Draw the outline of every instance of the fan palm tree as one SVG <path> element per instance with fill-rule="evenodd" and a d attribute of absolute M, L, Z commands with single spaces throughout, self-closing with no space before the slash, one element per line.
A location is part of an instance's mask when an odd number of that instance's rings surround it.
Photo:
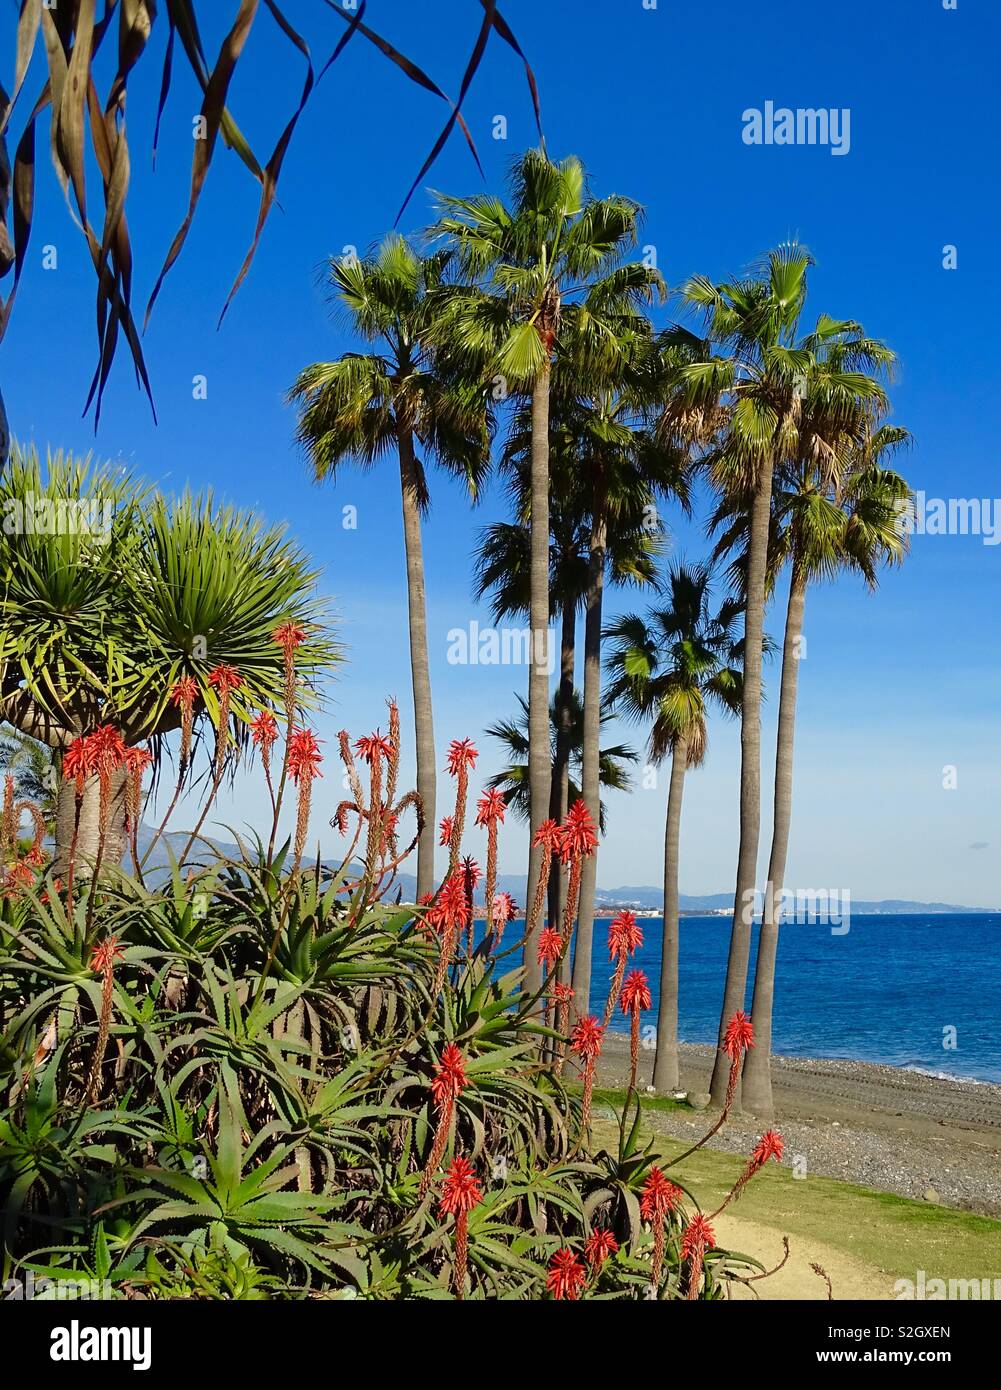
<path fill-rule="evenodd" d="M 560 618 L 560 670 L 555 702 L 557 728 L 550 795 L 549 817 L 562 823 L 569 805 L 570 711 L 575 682 L 576 646 L 576 622 L 586 574 L 586 559 L 580 548 L 580 526 L 565 524 L 558 508 L 550 507 L 550 524 L 552 533 L 550 599 L 554 617 Z M 529 616 L 531 534 L 528 522 L 497 522 L 482 530 L 476 561 L 475 597 L 480 599 L 493 590 L 492 610 L 494 622 Z M 550 922 L 560 922 L 567 879 L 566 869 L 561 866 L 551 873 L 548 889 L 548 914 Z"/>
<path fill-rule="evenodd" d="M 750 499 L 747 560 L 741 724 L 740 830 L 733 918 L 715 1065 L 711 1085 L 713 1100 L 723 1104 L 731 1064 L 723 1046 L 724 1031 L 731 1016 L 744 1004 L 750 947 L 753 897 L 760 832 L 760 703 L 768 549 L 773 474 L 782 461 L 797 455 L 801 396 L 813 353 L 797 336 L 812 258 L 804 247 L 792 242 L 769 253 L 756 276 L 717 284 L 700 275 L 687 282 L 682 293 L 686 304 L 704 314 L 705 338 L 675 328 L 666 337 L 667 344 L 688 354 L 673 376 L 666 415 L 670 426 L 699 414 L 711 418 L 722 409 L 726 422 L 721 436 L 705 456 L 711 478 L 724 494 L 737 493 Z"/>
<path fill-rule="evenodd" d="M 883 425 L 870 435 L 828 444 L 822 455 L 823 469 L 802 460 L 775 492 L 775 550 L 770 566 L 770 584 L 783 563 L 789 564 L 790 579 L 785 626 L 776 747 L 773 833 L 755 969 L 752 1014 L 756 1045 L 743 1067 L 743 1104 L 755 1114 L 770 1116 L 773 1111 L 770 1061 L 776 958 L 792 811 L 792 784 L 798 669 L 808 585 L 850 570 L 861 574 L 870 589 L 877 588 L 879 564 L 899 564 L 905 555 L 907 539 L 899 518 L 911 494 L 903 477 L 884 466 L 884 460 L 909 440 L 907 430 Z M 863 418 L 875 393 L 869 391 L 858 403 Z M 804 425 L 812 404 L 809 394 L 804 409 Z"/>
<path fill-rule="evenodd" d="M 601 647 L 605 580 L 614 536 L 622 529 L 629 535 L 642 517 L 662 535 L 657 502 L 669 496 L 689 509 L 690 453 L 644 427 L 660 381 L 660 362 L 644 334 L 634 334 L 631 348 L 623 340 L 617 381 L 576 397 L 563 407 L 563 416 L 574 443 L 573 472 L 589 524 L 587 584 L 584 601 L 584 742 L 582 772 L 583 796 L 593 816 L 598 808 L 600 715 L 603 703 L 601 685 Z M 588 1012 L 592 962 L 593 919 L 597 876 L 597 854 L 585 860 L 582 873 L 573 972 L 576 1006 L 584 1015 Z"/>
<path fill-rule="evenodd" d="M 57 784 L 57 774 L 50 749 L 36 740 L 15 730 L 10 730 L 0 734 L 0 773 L 14 777 L 15 796 L 19 800 L 27 800 L 39 807 L 46 819 L 51 819 L 55 809 L 55 791 Z"/>
<path fill-rule="evenodd" d="M 488 786 L 502 789 L 508 806 L 523 820 L 530 820 L 529 718 L 527 701 L 518 695 L 520 714 L 516 719 L 494 723 L 486 731 L 487 735 L 499 741 L 507 752 L 508 764 L 488 780 Z M 573 690 L 570 705 L 568 799 L 571 806 L 582 796 L 580 780 L 583 755 L 583 704 L 579 690 Z M 600 785 L 605 790 L 628 791 L 631 785 L 627 764 L 634 764 L 638 759 L 637 751 L 624 743 L 603 747 L 600 757 Z M 555 767 L 559 714 L 555 697 L 550 705 L 550 764 Z M 605 804 L 599 803 L 599 829 L 604 830 L 606 813 Z M 602 715 L 602 726 L 614 717 L 607 708 Z"/>
<path fill-rule="evenodd" d="M 495 378 L 501 389 L 525 394 L 532 401 L 530 602 L 531 660 L 529 679 L 531 840 L 550 805 L 552 772 L 549 748 L 549 684 L 547 652 L 549 614 L 549 423 L 551 382 L 573 324 L 575 371 L 604 373 L 618 357 L 622 322 L 640 319 L 639 307 L 664 291 L 659 271 L 639 263 L 624 263 L 624 256 L 636 240 L 640 209 L 634 201 L 618 196 L 596 199 L 588 193 L 583 165 L 574 157 L 555 164 L 540 150 L 523 155 L 514 166 L 510 207 L 495 197 L 440 198 L 440 218 L 434 231 L 457 248 L 462 272 L 469 283 L 453 292 L 439 321 L 444 339 L 478 371 Z M 526 986 L 533 991 L 541 981 L 535 940 L 525 939 Z M 529 860 L 529 894 L 533 896 L 541 864 L 541 849 L 532 845 Z"/>
<path fill-rule="evenodd" d="M 627 717 L 650 722 L 650 758 L 657 765 L 670 753 L 671 767 L 665 829 L 663 926 L 656 1052 L 652 1084 L 662 1092 L 678 1086 L 678 1053 L 679 847 L 685 773 L 702 765 L 706 754 L 708 705 L 715 704 L 726 713 L 739 714 L 741 699 L 741 673 L 733 663 L 739 652 L 735 634 L 742 610 L 738 600 L 726 600 L 714 616 L 710 607 L 711 572 L 708 565 L 686 566 L 680 563 L 670 568 L 668 605 L 642 616 L 624 615 L 604 634 L 614 644 L 607 660 L 610 674 L 609 706 Z"/>
<path fill-rule="evenodd" d="M 50 748 L 57 761 L 73 739 L 109 722 L 116 726 L 127 746 L 149 742 L 156 766 L 164 752 L 164 736 L 179 726 L 180 715 L 170 691 L 183 676 L 195 681 L 194 714 L 218 722 L 221 704 L 209 676 L 218 665 L 237 669 L 241 684 L 232 696 L 226 742 L 237 753 L 249 742 L 249 720 L 258 710 L 280 704 L 285 686 L 283 652 L 271 634 L 286 621 L 302 626 L 308 635 L 296 654 L 304 704 L 310 701 L 312 683 L 337 655 L 314 591 L 315 572 L 280 527 L 270 527 L 251 514 L 214 504 L 211 495 L 167 500 L 121 472 L 56 452 L 43 469 L 36 451 L 15 446 L 0 488 L 0 506 L 7 532 L 0 557 L 0 722 Z M 74 783 L 63 778 L 57 791 L 55 868 L 63 868 L 75 822 Z M 97 778 L 86 782 L 77 840 L 81 860 L 95 857 L 98 839 Z M 120 857 L 123 841 L 124 773 L 113 784 L 113 816 L 103 855 L 107 863 Z M 10 517 L 22 518 L 21 526 L 6 527 Z"/>
<path fill-rule="evenodd" d="M 556 747 L 548 815 L 561 823 L 569 808 L 570 741 L 576 658 L 576 622 L 590 583 L 592 523 L 586 509 L 587 498 L 578 481 L 580 454 L 578 431 L 581 416 L 576 411 L 564 412 L 559 396 L 550 420 L 551 496 L 550 515 L 551 547 L 550 599 L 553 615 L 560 617 L 560 677 L 556 695 L 557 719 Z M 531 420 L 528 410 L 517 413 L 501 461 L 509 480 L 509 490 L 518 521 L 485 527 L 477 565 L 477 598 L 492 588 L 494 620 L 528 613 L 530 604 Z M 648 585 L 656 583 L 656 560 L 664 542 L 650 490 L 636 488 L 629 504 L 622 497 L 615 525 L 608 537 L 606 561 L 609 582 L 614 585 Z M 550 878 L 549 921 L 561 922 L 568 876 L 563 867 Z"/>
<path fill-rule="evenodd" d="M 318 362 L 301 371 L 288 396 L 299 408 L 297 435 L 318 481 L 334 477 L 347 461 L 370 466 L 390 452 L 397 456 L 401 484 L 418 788 L 425 819 L 418 843 L 417 896 L 432 892 L 434 881 L 436 764 L 427 634 L 422 524 L 430 499 L 424 459 L 432 457 L 444 468 L 463 477 L 474 496 L 489 466 L 489 432 L 485 394 L 458 375 L 447 375 L 428 345 L 434 292 L 440 288 L 448 259 L 447 252 L 423 258 L 415 254 L 402 237 L 392 234 L 369 259 L 329 260 L 329 276 L 335 304 L 348 315 L 353 331 L 380 350 L 367 354 L 347 353 L 332 362 Z"/>

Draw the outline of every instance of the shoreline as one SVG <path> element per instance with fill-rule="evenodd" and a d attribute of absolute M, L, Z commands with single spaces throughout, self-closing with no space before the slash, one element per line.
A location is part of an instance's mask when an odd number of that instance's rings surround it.
<path fill-rule="evenodd" d="M 911 1074 L 948 1085 L 991 1088 L 1001 1096 L 1001 1079 L 970 1076 L 938 1070 L 916 1064 L 896 1063 L 877 1061 L 869 1057 L 837 1056 L 825 1055 L 809 1056 L 798 1054 L 772 1053 L 773 1068 L 778 1064 L 793 1066 L 799 1064 L 820 1068 L 830 1065 L 847 1068 L 858 1067 L 886 1074 L 889 1079 L 900 1073 Z M 617 1018 L 608 1028 L 608 1039 L 628 1040 L 629 1032 Z M 684 1048 L 711 1053 L 711 1045 L 699 1043 L 679 1043 L 679 1056 Z"/>
<path fill-rule="evenodd" d="M 883 1191 L 1001 1218 L 1001 1084 L 940 1076 L 902 1067 L 859 1061 L 776 1056 L 771 1059 L 775 1116 L 764 1123 L 747 1113 L 736 1113 L 706 1147 L 745 1155 L 768 1124 L 780 1129 L 786 1140 L 785 1165 Z M 644 1114 L 658 1132 L 693 1143 L 707 1127 L 707 1111 L 648 1107 Z M 707 1093 L 715 1047 L 699 1044 L 679 1044 L 679 1090 L 692 1094 Z M 629 1036 L 610 1031 L 598 1067 L 598 1086 L 624 1090 L 629 1076 Z M 651 1080 L 653 1052 L 640 1050 L 639 1084 L 642 1092 Z"/>

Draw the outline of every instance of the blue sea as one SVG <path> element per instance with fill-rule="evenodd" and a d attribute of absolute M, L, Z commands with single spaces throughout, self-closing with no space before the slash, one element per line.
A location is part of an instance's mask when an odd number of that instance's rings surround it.
<path fill-rule="evenodd" d="M 834 935 L 830 925 L 783 924 L 779 942 L 773 1028 L 773 1052 L 786 1055 L 874 1062 L 982 1081 L 1001 1082 L 1001 916 L 987 913 L 963 915 L 852 915 L 846 934 Z M 679 1033 L 682 1041 L 711 1044 L 716 1038 L 730 932 L 730 917 L 681 917 Z M 653 999 L 650 1021 L 656 1020 L 661 918 L 640 918 L 645 942 L 632 963 L 648 973 Z M 608 989 L 607 917 L 595 925 L 592 1009 L 598 1012 Z M 755 926 L 746 1007 L 750 1011 L 757 932 Z M 504 944 L 513 942 L 523 925 L 510 923 Z M 955 1047 L 942 1046 L 954 1037 Z"/>

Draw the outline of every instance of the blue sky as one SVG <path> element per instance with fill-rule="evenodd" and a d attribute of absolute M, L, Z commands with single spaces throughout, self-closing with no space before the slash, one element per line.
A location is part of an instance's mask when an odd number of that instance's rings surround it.
<path fill-rule="evenodd" d="M 723 278 L 788 236 L 799 236 L 816 255 L 807 312 L 856 317 L 900 354 L 893 413 L 917 438 L 903 470 L 931 498 L 992 498 L 1000 494 L 994 405 L 1001 375 L 990 335 L 997 305 L 996 65 L 1001 12 L 994 0 L 843 0 L 835 9 L 779 0 L 755 6 L 724 0 L 643 8 L 642 0 L 507 0 L 503 9 L 538 73 L 549 153 L 581 155 L 597 193 L 624 192 L 646 206 L 643 236 L 671 287 L 697 271 Z M 396 692 L 407 713 L 408 665 L 398 478 L 391 464 L 371 474 L 345 472 L 335 488 L 313 486 L 292 442 L 293 418 L 282 397 L 301 366 L 352 346 L 328 319 L 315 271 L 325 254 L 369 245 L 387 230 L 446 113 L 442 104 L 409 83 L 369 46 L 356 39 L 328 75 L 299 126 L 255 264 L 219 333 L 215 321 L 253 231 L 257 185 L 220 145 L 189 241 L 164 287 L 145 340 L 160 422 L 155 428 L 122 353 L 112 376 L 98 438 L 81 413 L 94 363 L 92 270 L 50 170 L 42 167 L 30 259 L 0 362 L 10 424 L 19 438 L 122 458 L 167 488 L 206 487 L 287 523 L 320 566 L 348 655 L 319 726 L 330 753 L 337 728 L 363 733 L 384 720 L 383 697 Z M 1000 550 L 975 535 L 915 536 L 911 557 L 872 598 L 852 579 L 810 593 L 800 694 L 790 885 L 849 889 L 856 898 L 904 897 L 996 906 L 1001 899 L 998 722 L 1001 682 L 996 606 Z M 478 528 L 505 513 L 496 489 L 473 512 L 453 484 L 438 476 L 425 540 L 438 742 L 468 734 L 480 742 L 485 773 L 498 762 L 481 729 L 513 711 L 523 669 L 448 666 L 447 631 L 490 616 L 471 602 L 470 565 Z M 129 222 L 138 263 L 136 302 L 141 309 L 186 204 L 196 90 L 178 62 L 154 176 L 149 159 L 158 63 L 130 88 L 129 131 L 134 163 Z M 717 722 L 706 767 L 689 779 L 682 849 L 682 891 L 724 891 L 732 886 L 736 846 L 737 729 Z M 511 159 L 535 139 L 531 107 L 519 60 L 494 38 L 464 108 L 492 190 L 500 191 Z M 371 0 L 366 18 L 454 94 L 480 19 L 473 0 L 442 0 L 432 8 Z M 262 10 L 234 85 L 231 106 L 256 149 L 265 156 L 298 97 L 302 63 Z M 607 887 L 660 881 L 666 776 L 657 788 L 613 796 L 599 879 Z M 775 106 L 851 109 L 851 152 L 839 158 L 823 147 L 750 147 L 741 140 L 743 111 Z M 484 187 L 461 139 L 454 137 L 428 182 L 464 194 Z M 344 25 L 312 0 L 287 8 L 323 59 Z M 238 825 L 264 813 L 260 787 L 250 778 L 220 808 L 219 819 Z M 700 523 L 669 516 L 675 549 L 692 559 L 707 549 Z M 431 219 L 427 194 L 419 190 L 401 225 L 416 232 Z M 523 836 L 508 832 L 501 867 L 521 869 Z M 0 39 L 0 68 L 10 86 L 13 26 L 7 18 Z M 765 749 L 771 751 L 775 699 L 765 706 Z M 58 270 L 42 270 L 43 246 L 57 247 Z M 208 399 L 192 399 L 194 375 L 208 377 Z M 358 508 L 357 530 L 342 528 L 342 507 Z M 507 140 L 492 139 L 494 116 L 507 117 Z M 957 247 L 958 270 L 943 269 L 944 246 Z M 944 767 L 956 766 L 956 790 L 943 788 Z M 641 601 L 613 595 L 610 612 Z M 214 52 L 222 29 L 204 34 Z"/>

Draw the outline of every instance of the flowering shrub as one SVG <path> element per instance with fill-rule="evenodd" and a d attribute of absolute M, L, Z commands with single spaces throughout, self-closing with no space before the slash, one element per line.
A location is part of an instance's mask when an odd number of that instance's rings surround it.
<path fill-rule="evenodd" d="M 323 752 L 313 733 L 286 717 L 281 764 L 276 749 L 281 722 L 264 710 L 253 725 L 278 821 L 286 785 L 295 787 L 295 836 L 275 852 L 260 842 L 241 847 L 240 859 L 213 859 L 154 887 L 110 864 L 66 886 L 33 872 L 5 897 L 0 916 L 0 1202 L 5 1212 L 4 1278 L 16 1270 L 104 1280 L 114 1297 L 537 1298 L 719 1298 L 728 1280 L 754 1277 L 752 1261 L 719 1251 L 711 1224 L 640 1134 L 635 1074 L 611 1149 L 594 1145 L 590 1101 L 606 1024 L 573 1015 L 572 991 L 554 977 L 572 941 L 573 915 L 543 931 L 548 980 L 537 998 L 526 995 L 503 938 L 515 906 L 494 891 L 501 806 L 487 794 L 478 802 L 475 829 L 485 834 L 488 922 L 473 931 L 477 867 L 460 845 L 475 749 L 465 740 L 448 750 L 457 799 L 447 830 L 449 873 L 430 901 L 414 906 L 388 902 L 398 865 L 412 849 L 424 817 L 415 793 L 398 794 L 399 718 L 391 704 L 388 733 L 337 741 L 350 796 L 335 808 L 332 823 L 348 840 L 339 868 L 308 863 L 305 852 Z M 651 1000 L 644 976 L 624 969 L 640 940 L 635 920 L 616 920 L 609 945 L 617 970 L 604 1018 L 620 1007 L 634 1025 Z M 580 802 L 562 826 L 545 829 L 547 864 L 567 863 L 573 895 L 595 832 Z M 91 776 L 123 759 L 111 731 L 99 729 L 66 755 L 64 776 Z M 782 1148 L 778 1135 L 763 1136 L 727 1202 Z M 753 1034 L 741 1015 L 726 1036 L 735 1076 Z M 560 1075 L 568 1047 L 582 1062 L 583 1096 L 574 1094 Z M 214 682 L 221 702 L 239 687 L 239 673 L 228 668 Z M 294 691 L 295 632 L 282 636 Z"/>

